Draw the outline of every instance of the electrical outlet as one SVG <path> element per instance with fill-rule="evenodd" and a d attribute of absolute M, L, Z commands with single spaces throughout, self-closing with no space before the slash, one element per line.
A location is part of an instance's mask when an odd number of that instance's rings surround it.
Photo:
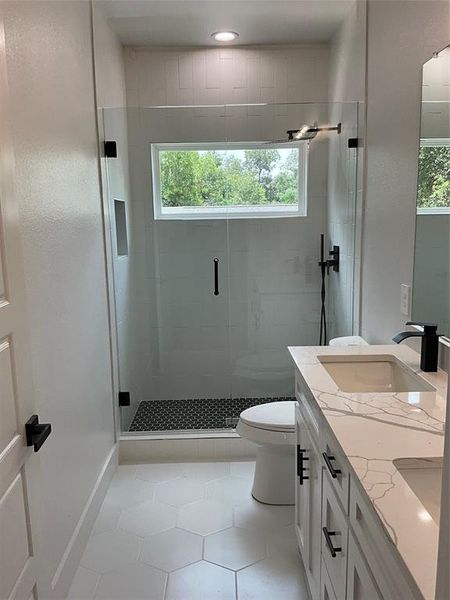
<path fill-rule="evenodd" d="M 400 303 L 400 311 L 402 315 L 409 316 L 410 314 L 410 295 L 411 287 L 405 284 L 401 284 Z"/>

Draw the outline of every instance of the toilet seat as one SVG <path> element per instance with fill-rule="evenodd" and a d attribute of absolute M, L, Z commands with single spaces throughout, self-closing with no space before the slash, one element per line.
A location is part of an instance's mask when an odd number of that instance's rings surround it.
<path fill-rule="evenodd" d="M 243 422 L 249 426 L 265 430 L 277 432 L 291 432 L 295 431 L 295 407 L 296 401 L 278 401 L 259 405 L 248 408 L 241 413 L 240 418 Z"/>
<path fill-rule="evenodd" d="M 236 430 L 239 435 L 257 444 L 286 445 L 293 445 L 296 443 L 295 426 L 295 407 L 296 401 L 279 401 L 251 407 L 245 410 L 241 413 L 239 422 Z"/>

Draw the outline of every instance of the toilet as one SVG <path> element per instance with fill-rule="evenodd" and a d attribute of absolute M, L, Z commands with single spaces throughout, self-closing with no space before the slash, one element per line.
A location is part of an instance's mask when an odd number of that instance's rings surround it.
<path fill-rule="evenodd" d="M 294 505 L 294 475 L 295 461 L 294 447 L 296 442 L 295 425 L 295 409 L 296 401 L 278 401 L 251 407 L 242 412 L 236 430 L 239 435 L 258 445 L 252 495 L 255 499 L 265 504 L 278 505 Z"/>
<path fill-rule="evenodd" d="M 296 442 L 295 421 L 295 412 L 296 400 L 272 402 L 251 407 L 242 412 L 236 429 L 237 433 L 242 437 L 258 445 L 252 495 L 255 499 L 263 503 L 273 505 L 293 505 L 295 501 L 295 446 Z M 355 346 L 368 345 L 366 341 L 359 336 L 348 336 L 330 340 L 329 346 Z"/>

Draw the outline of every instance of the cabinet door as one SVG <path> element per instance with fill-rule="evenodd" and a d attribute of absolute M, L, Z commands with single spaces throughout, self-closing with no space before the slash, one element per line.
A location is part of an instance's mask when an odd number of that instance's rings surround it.
<path fill-rule="evenodd" d="M 346 517 L 339 502 L 327 472 L 323 470 L 322 487 L 322 556 L 332 582 L 336 595 L 339 600 L 346 598 L 346 577 L 348 534 L 348 527 Z"/>
<path fill-rule="evenodd" d="M 324 563 L 322 561 L 321 572 L 321 579 L 320 596 L 320 600 L 337 600 L 332 584 Z"/>
<path fill-rule="evenodd" d="M 320 582 L 321 548 L 320 536 L 321 518 L 321 463 L 318 452 L 302 417 L 298 414 L 297 423 L 297 464 L 296 507 L 296 525 L 297 535 L 311 592 L 313 598 L 319 598 Z"/>
<path fill-rule="evenodd" d="M 375 583 L 372 575 L 355 541 L 353 534 L 350 529 L 349 535 L 348 550 L 347 585 L 347 600 L 382 600 L 382 597 Z"/>
<path fill-rule="evenodd" d="M 305 423 L 297 407 L 296 412 L 296 432 L 297 444 L 296 449 L 297 455 L 296 466 L 295 505 L 295 528 L 300 551 L 305 562 L 307 554 L 307 537 L 309 502 L 308 494 L 309 468 L 309 457 L 307 454 L 307 431 Z"/>

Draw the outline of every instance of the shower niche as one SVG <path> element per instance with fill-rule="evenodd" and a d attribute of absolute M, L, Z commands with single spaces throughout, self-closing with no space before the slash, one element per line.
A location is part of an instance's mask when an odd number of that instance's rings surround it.
<path fill-rule="evenodd" d="M 130 406 L 120 408 L 123 435 L 234 431 L 240 412 L 251 405 L 294 398 L 294 371 L 286 348 L 291 345 L 318 345 L 321 315 L 320 235 L 325 232 L 327 247 L 340 246 L 340 269 L 326 277 L 327 292 L 326 307 L 328 336 L 353 334 L 353 290 L 357 153 L 347 142 L 357 134 L 357 104 L 284 104 L 104 109 L 104 138 L 117 141 L 117 158 L 106 158 L 107 191 L 116 227 L 128 215 L 125 261 L 120 253 L 113 259 L 115 306 L 120 389 L 130 391 Z M 288 141 L 287 130 L 301 129 L 304 123 L 332 128 L 318 132 L 311 140 Z M 180 151 L 158 167 L 158 188 L 155 187 L 154 147 Z M 155 188 L 170 210 L 154 214 Z M 116 198 L 123 198 L 129 210 L 117 215 Z M 339 133 L 331 124 L 340 123 Z"/>

